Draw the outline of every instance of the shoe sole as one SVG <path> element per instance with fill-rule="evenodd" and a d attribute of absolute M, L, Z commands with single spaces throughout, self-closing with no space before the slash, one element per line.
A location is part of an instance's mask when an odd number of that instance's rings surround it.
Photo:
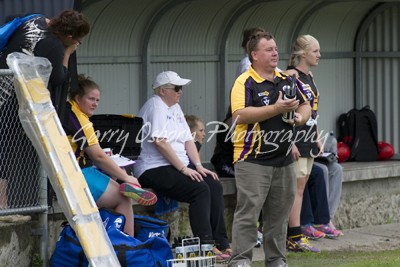
<path fill-rule="evenodd" d="M 287 246 L 286 248 L 287 252 L 291 252 L 298 253 L 308 252 L 310 250 L 305 250 L 304 248 L 297 246 L 297 248 L 291 248 Z"/>
<path fill-rule="evenodd" d="M 339 236 L 338 236 L 331 234 L 325 234 L 325 237 L 329 239 L 338 239 Z"/>
<path fill-rule="evenodd" d="M 293 248 L 286 246 L 286 250 L 289 252 L 293 252 L 298 253 L 298 252 L 305 253 L 318 253 L 322 252 L 320 250 L 318 251 L 314 251 L 310 248 L 306 246 L 296 245 L 296 248 Z M 315 249 L 317 248 L 312 248 Z"/>
<path fill-rule="evenodd" d="M 300 253 L 308 252 L 309 251 L 299 250 L 295 250 L 287 249 L 287 252 Z"/>
<path fill-rule="evenodd" d="M 120 192 L 125 196 L 133 199 L 139 204 L 145 206 L 149 206 L 154 205 L 157 201 L 157 196 L 153 193 L 149 191 L 143 190 L 142 188 L 133 186 L 128 184 L 121 184 L 120 187 Z"/>

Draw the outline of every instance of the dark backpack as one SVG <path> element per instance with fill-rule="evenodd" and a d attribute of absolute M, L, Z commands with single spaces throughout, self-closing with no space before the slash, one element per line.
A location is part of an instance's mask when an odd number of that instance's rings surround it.
<path fill-rule="evenodd" d="M 377 126 L 377 122 L 375 114 L 370 108 L 369 106 L 365 106 L 360 109 L 352 109 L 348 112 L 340 115 L 338 120 L 339 132 L 339 136 L 338 141 L 342 141 L 349 146 L 351 153 L 348 161 L 376 161 L 378 158 L 378 147 Z"/>

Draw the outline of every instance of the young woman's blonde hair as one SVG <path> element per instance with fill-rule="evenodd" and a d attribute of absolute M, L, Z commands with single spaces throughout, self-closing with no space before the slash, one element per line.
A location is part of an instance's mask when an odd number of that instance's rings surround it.
<path fill-rule="evenodd" d="M 318 43 L 317 39 L 310 35 L 300 35 L 295 41 L 292 46 L 291 54 L 289 60 L 289 66 L 293 66 L 295 67 L 300 64 L 300 59 L 301 55 L 305 54 L 310 48 L 311 44 L 315 42 Z"/>

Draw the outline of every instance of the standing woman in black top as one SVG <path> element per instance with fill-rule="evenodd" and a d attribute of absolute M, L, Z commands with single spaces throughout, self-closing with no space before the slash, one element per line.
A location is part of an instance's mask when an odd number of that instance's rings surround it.
<path fill-rule="evenodd" d="M 297 186 L 295 198 L 289 217 L 289 224 L 287 242 L 287 247 L 289 251 L 306 251 L 319 252 L 319 249 L 313 246 L 302 233 L 300 223 L 300 215 L 302 204 L 304 189 L 310 175 L 314 158 L 323 153 L 323 146 L 320 141 L 317 126 L 317 117 L 319 97 L 319 92 L 314 82 L 310 69 L 318 64 L 321 56 L 319 43 L 316 38 L 310 35 L 302 35 L 297 38 L 293 45 L 289 62 L 289 69 L 293 69 L 297 71 L 303 88 L 303 93 L 307 98 L 311 106 L 311 115 L 306 124 L 296 128 L 296 142 L 292 148 L 292 155 L 295 161 L 295 166 Z M 322 233 L 318 232 L 319 238 L 325 235 Z"/>

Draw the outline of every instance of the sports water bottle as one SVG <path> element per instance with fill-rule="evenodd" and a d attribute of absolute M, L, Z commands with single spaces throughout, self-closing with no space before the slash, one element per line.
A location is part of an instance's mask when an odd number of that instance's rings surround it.
<path fill-rule="evenodd" d="M 295 86 L 296 76 L 295 73 L 292 77 L 291 85 L 290 86 L 286 85 L 282 88 L 284 94 L 283 97 L 284 100 L 288 99 L 292 99 L 296 97 L 296 90 Z M 287 123 L 289 120 L 293 120 L 294 118 L 294 110 L 293 110 L 283 114 L 282 119 L 283 121 Z"/>
<path fill-rule="evenodd" d="M 332 154 L 337 155 L 337 139 L 336 139 L 333 131 L 330 131 L 330 133 L 326 141 L 325 148 L 325 152 L 330 153 L 334 153 Z"/>

